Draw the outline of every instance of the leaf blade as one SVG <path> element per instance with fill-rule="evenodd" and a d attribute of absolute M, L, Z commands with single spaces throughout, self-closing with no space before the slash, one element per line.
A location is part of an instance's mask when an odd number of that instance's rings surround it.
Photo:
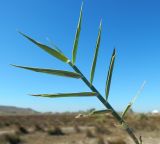
<path fill-rule="evenodd" d="M 53 98 L 68 97 L 82 97 L 91 96 L 95 96 L 98 94 L 94 92 L 80 92 L 78 93 L 63 93 L 49 94 L 32 94 L 31 96 L 46 97 Z"/>
<path fill-rule="evenodd" d="M 141 86 L 137 92 L 137 93 L 133 98 L 129 104 L 128 104 L 126 108 L 122 114 L 122 118 L 123 120 L 125 116 L 128 111 L 132 106 L 136 100 L 137 98 L 140 94 L 144 88 L 144 87 L 146 83 L 146 81 L 144 81 Z"/>
<path fill-rule="evenodd" d="M 76 60 L 77 51 L 78 47 L 79 39 L 81 30 L 82 16 L 82 12 L 83 4 L 82 2 L 80 13 L 79 19 L 76 32 L 73 46 L 72 55 L 72 63 L 74 64 Z"/>
<path fill-rule="evenodd" d="M 105 109 L 107 110 L 100 110 L 91 112 L 90 115 L 101 114 L 103 114 L 113 112 L 109 109 Z"/>
<path fill-rule="evenodd" d="M 123 120 L 126 114 L 131 107 L 132 105 L 132 103 L 129 103 L 122 114 L 122 117 L 121 115 L 122 120 Z"/>
<path fill-rule="evenodd" d="M 50 47 L 54 49 L 60 53 L 64 54 L 63 53 L 53 42 L 54 41 L 52 41 L 48 38 L 47 37 L 48 44 L 49 42 Z"/>
<path fill-rule="evenodd" d="M 69 60 L 64 54 L 60 52 L 55 49 L 49 47 L 49 46 L 42 44 L 38 42 L 26 35 L 21 32 L 19 32 L 19 33 L 33 43 L 39 47 L 43 50 L 47 52 L 49 54 L 64 62 L 68 63 L 69 61 Z"/>
<path fill-rule="evenodd" d="M 116 54 L 116 50 L 114 48 L 110 62 L 110 64 L 107 77 L 106 84 L 105 92 L 106 96 L 106 100 L 107 102 L 108 98 L 110 87 L 112 76 L 112 75 L 114 64 Z"/>
<path fill-rule="evenodd" d="M 101 37 L 102 23 L 101 21 L 100 23 L 99 30 L 97 39 L 96 44 L 95 52 L 93 61 L 90 74 L 90 83 L 92 84 L 94 76 L 96 65 L 98 53 L 100 44 Z"/>
<path fill-rule="evenodd" d="M 39 72 L 48 74 L 61 76 L 73 78 L 79 78 L 82 76 L 80 74 L 72 72 L 59 70 L 51 69 L 36 68 L 32 67 L 28 67 L 22 66 L 12 65 L 12 66 L 24 69 L 29 70 L 36 72 Z"/>

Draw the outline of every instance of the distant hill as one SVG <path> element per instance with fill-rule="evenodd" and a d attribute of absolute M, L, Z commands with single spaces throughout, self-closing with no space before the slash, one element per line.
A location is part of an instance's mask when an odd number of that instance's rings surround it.
<path fill-rule="evenodd" d="M 0 106 L 0 115 L 31 115 L 40 114 L 40 112 L 38 112 L 32 109 L 28 108 L 22 108 L 11 106 Z"/>

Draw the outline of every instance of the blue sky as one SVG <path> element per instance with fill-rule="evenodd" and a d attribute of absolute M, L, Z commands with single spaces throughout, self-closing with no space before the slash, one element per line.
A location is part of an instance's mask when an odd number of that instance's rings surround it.
<path fill-rule="evenodd" d="M 67 70 L 72 70 L 69 66 L 47 54 L 18 34 L 17 29 L 43 43 L 48 44 L 47 39 L 51 39 L 67 56 L 71 58 L 71 54 L 75 32 L 79 15 L 79 12 L 82 1 L 80 0 L 23 0 L 24 1 L 16 0 L 12 1 L 6 0 L 0 0 L 0 7 L 0 63 L 1 67 L 0 74 L 0 105 L 9 105 L 21 107 L 30 107 L 40 111 L 75 111 L 93 108 L 101 109 L 104 106 L 99 102 L 97 98 L 69 98 L 53 99 L 33 97 L 26 95 L 32 93 L 46 93 L 69 92 L 89 91 L 85 84 L 79 80 L 36 73 L 11 67 L 10 64 L 47 68 L 51 68 Z M 116 47 L 117 53 L 112 82 L 110 92 L 109 101 L 116 109 L 120 111 L 124 109 L 128 103 L 136 93 L 143 81 L 146 79 L 147 83 L 142 93 L 133 106 L 133 110 L 146 112 L 155 109 L 160 110 L 160 21 L 160 0 L 136 0 L 132 1 L 126 0 L 94 0 L 96 1 L 84 0 L 82 28 L 80 38 L 76 64 L 89 79 L 90 72 L 100 20 L 102 19 L 102 37 L 94 80 L 94 84 L 103 96 L 105 94 L 104 90 L 109 63 L 113 48 Z"/>

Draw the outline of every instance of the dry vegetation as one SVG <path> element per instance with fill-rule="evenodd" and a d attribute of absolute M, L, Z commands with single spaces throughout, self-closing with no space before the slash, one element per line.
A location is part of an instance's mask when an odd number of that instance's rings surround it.
<path fill-rule="evenodd" d="M 55 114 L 53 115 L 44 115 L 22 116 L 0 116 L 0 144 L 133 144 L 132 140 L 128 136 L 118 124 L 110 114 L 103 116 L 94 116 L 86 118 L 75 119 L 76 114 Z M 132 114 L 128 116 L 127 120 L 131 126 L 135 131 L 137 135 L 143 135 L 144 144 L 160 144 L 160 116 L 154 116 L 142 114 Z"/>

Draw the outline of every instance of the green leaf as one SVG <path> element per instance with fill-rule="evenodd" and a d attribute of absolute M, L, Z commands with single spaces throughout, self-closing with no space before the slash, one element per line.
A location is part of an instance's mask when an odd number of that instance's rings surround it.
<path fill-rule="evenodd" d="M 81 11 L 80 9 L 80 14 L 78 24 L 75 37 L 74 42 L 72 53 L 72 63 L 74 64 L 76 60 L 76 56 L 77 52 L 79 39 L 80 35 L 81 28 L 82 18 L 82 12 L 83 4 L 82 2 Z"/>
<path fill-rule="evenodd" d="M 59 52 L 59 53 L 63 54 L 63 52 L 52 42 L 54 41 L 51 41 L 48 37 L 47 40 L 48 41 L 50 46 L 52 47 L 50 48 L 53 48 Z"/>
<path fill-rule="evenodd" d="M 131 108 L 132 104 L 133 103 L 129 103 L 128 105 L 122 114 L 122 118 L 123 120 L 128 110 Z"/>
<path fill-rule="evenodd" d="M 122 114 L 122 118 L 123 120 L 125 116 L 128 111 L 134 103 L 135 102 L 137 98 L 140 94 L 144 88 L 144 87 L 146 83 L 146 81 L 144 81 L 139 89 L 136 94 L 126 108 Z"/>
<path fill-rule="evenodd" d="M 49 74 L 61 76 L 75 78 L 79 78 L 82 76 L 80 74 L 72 72 L 59 70 L 49 69 L 36 68 L 30 67 L 25 67 L 23 66 L 11 65 L 19 68 L 21 68 L 33 71 L 38 72 Z"/>
<path fill-rule="evenodd" d="M 102 23 L 100 22 L 99 30 L 97 39 L 96 43 L 96 47 L 93 61 L 90 75 L 90 83 L 92 84 L 94 76 L 96 65 L 98 53 L 100 44 L 101 37 Z"/>
<path fill-rule="evenodd" d="M 106 100 L 107 102 L 108 98 L 110 87 L 112 76 L 112 75 L 114 64 L 116 54 L 116 50 L 114 48 L 113 53 L 111 59 L 109 68 L 106 82 L 105 95 L 106 93 Z"/>
<path fill-rule="evenodd" d="M 90 115 L 101 114 L 109 113 L 113 111 L 109 109 L 106 110 L 100 110 L 91 112 Z"/>
<path fill-rule="evenodd" d="M 50 94 L 33 94 L 32 96 L 46 97 L 53 98 L 68 97 L 80 97 L 84 96 L 82 97 L 87 96 L 95 96 L 98 94 L 94 92 L 80 92 L 78 93 L 64 93 Z"/>
<path fill-rule="evenodd" d="M 140 87 L 136 94 L 133 98 L 131 102 L 132 105 L 136 100 L 143 90 L 145 85 L 146 85 L 146 81 L 144 81 Z"/>
<path fill-rule="evenodd" d="M 42 49 L 51 55 L 64 62 L 68 63 L 69 61 L 69 59 L 61 52 L 56 49 L 50 48 L 50 47 L 45 45 L 38 42 L 26 35 L 20 32 L 19 33 L 29 40 Z"/>

